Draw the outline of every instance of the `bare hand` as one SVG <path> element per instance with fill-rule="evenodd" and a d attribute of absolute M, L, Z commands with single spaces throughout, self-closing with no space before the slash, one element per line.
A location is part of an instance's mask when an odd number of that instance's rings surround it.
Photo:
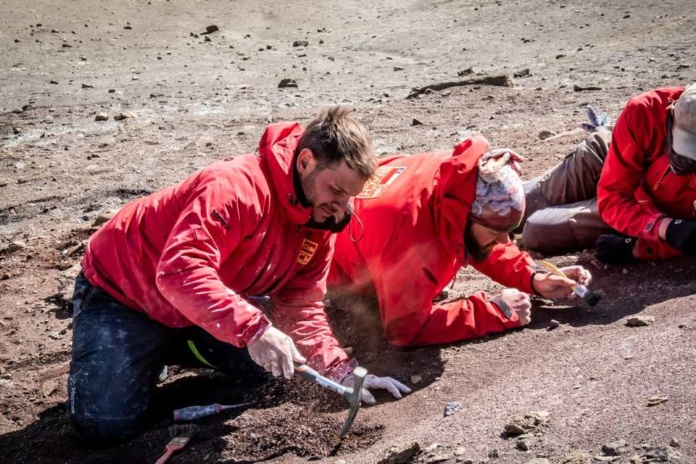
<path fill-rule="evenodd" d="M 531 304 L 529 295 L 516 289 L 505 289 L 501 291 L 500 297 L 517 316 L 521 325 L 528 325 L 531 321 Z"/>
<path fill-rule="evenodd" d="M 535 274 L 533 284 L 535 289 L 542 297 L 551 299 L 568 298 L 573 297 L 574 285 L 579 284 L 586 286 L 590 284 L 592 280 L 591 273 L 581 266 L 570 266 L 559 269 L 568 277 L 565 278 L 551 274 L 539 273 Z"/>
<path fill-rule="evenodd" d="M 283 375 L 288 379 L 292 377 L 294 373 L 294 361 L 301 364 L 306 362 L 295 346 L 291 338 L 281 331 L 273 327 L 269 327 L 264 334 L 247 347 L 252 360 L 276 377 Z"/>

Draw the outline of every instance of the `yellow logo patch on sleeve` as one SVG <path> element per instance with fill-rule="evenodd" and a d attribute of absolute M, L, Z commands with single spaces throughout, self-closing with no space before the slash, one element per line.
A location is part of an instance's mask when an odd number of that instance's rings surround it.
<path fill-rule="evenodd" d="M 297 261 L 300 265 L 304 265 L 308 264 L 314 255 L 318 247 L 318 243 L 308 240 L 309 239 L 304 239 L 301 245 L 300 250 Z"/>
<path fill-rule="evenodd" d="M 386 189 L 390 185 L 405 171 L 406 167 L 396 167 L 384 166 L 379 168 L 376 172 L 367 182 L 363 190 L 356 198 L 361 199 L 376 198 L 380 196 Z"/>

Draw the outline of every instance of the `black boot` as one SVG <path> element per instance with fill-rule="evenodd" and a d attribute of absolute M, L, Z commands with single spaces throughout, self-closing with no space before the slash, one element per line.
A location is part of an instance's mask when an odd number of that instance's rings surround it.
<path fill-rule="evenodd" d="M 605 234 L 599 236 L 595 243 L 597 251 L 597 257 L 601 262 L 609 264 L 623 264 L 634 260 L 633 251 L 637 239 L 622 235 L 614 234 Z"/>

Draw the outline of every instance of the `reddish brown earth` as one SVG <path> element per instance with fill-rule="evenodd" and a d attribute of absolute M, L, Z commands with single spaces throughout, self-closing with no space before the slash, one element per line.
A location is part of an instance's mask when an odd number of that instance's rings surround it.
<path fill-rule="evenodd" d="M 299 379 L 254 388 L 235 384 L 210 372 L 173 371 L 156 395 L 160 419 L 152 430 L 122 446 L 103 451 L 88 450 L 73 438 L 62 411 L 71 339 L 69 298 L 84 246 L 97 218 L 132 199 L 173 183 L 216 159 L 252 151 L 267 122 L 290 119 L 308 121 L 319 108 L 338 103 L 352 106 L 371 130 L 379 153 L 415 153 L 451 146 L 468 134 L 483 133 L 496 145 L 515 148 L 526 156 L 526 176 L 536 175 L 556 163 L 583 135 L 572 131 L 588 103 L 616 117 L 629 96 L 656 87 L 696 82 L 696 14 L 691 1 L 650 2 L 500 1 L 269 2 L 264 0 L 219 2 L 182 1 L 3 1 L 0 7 L 0 321 L 0 463 L 155 462 L 167 441 L 172 408 L 212 402 L 256 401 L 255 407 L 202 420 L 192 443 L 170 462 L 323 462 L 377 463 L 391 446 L 416 441 L 430 449 L 417 456 L 418 461 L 525 463 L 540 455 L 552 462 L 589 462 L 586 458 L 566 459 L 573 451 L 599 456 L 603 444 L 622 439 L 630 445 L 615 463 L 652 453 L 641 446 L 667 446 L 674 437 L 682 446 L 670 448 L 673 462 L 696 462 L 695 264 L 692 259 L 617 267 L 598 265 L 592 251 L 553 259 L 556 264 L 579 263 L 589 267 L 606 296 L 597 308 L 539 302 L 529 328 L 479 341 L 411 350 L 396 350 L 382 342 L 371 302 L 337 301 L 330 313 L 339 337 L 371 372 L 398 377 L 415 388 L 413 393 L 399 402 L 381 394 L 378 405 L 361 409 L 351 435 L 341 444 L 335 437 L 347 413 L 342 400 Z M 525 453 L 503 431 L 510 417 L 545 409 L 552 417 Z M 514 78 L 514 87 L 464 86 L 405 100 L 412 87 L 489 75 L 511 75 L 528 67 L 530 76 Z M 497 290 L 495 283 L 471 271 L 458 276 L 454 295 Z M 651 327 L 626 327 L 627 315 L 655 315 Z M 443 418 L 444 405 L 450 401 L 462 402 L 463 411 Z M 299 88 L 277 89 L 281 78 L 295 78 Z M 649 396 L 666 395 L 668 402 L 648 408 Z M 112 117 L 123 110 L 138 116 L 117 122 Z M 599 91 L 574 92 L 574 85 L 602 87 Z M 561 135 L 542 141 L 538 135 L 544 129 Z M 220 31 L 194 37 L 214 23 Z M 546 331 L 550 318 L 560 321 L 559 329 Z M 105 123 L 94 120 L 101 111 L 110 117 Z M 474 76 L 456 76 L 471 66 Z M 295 40 L 308 40 L 308 46 L 292 46 Z"/>

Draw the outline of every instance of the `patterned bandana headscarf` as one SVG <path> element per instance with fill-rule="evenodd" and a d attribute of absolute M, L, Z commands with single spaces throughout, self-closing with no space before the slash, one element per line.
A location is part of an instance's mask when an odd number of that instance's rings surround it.
<path fill-rule="evenodd" d="M 483 155 L 478 163 L 479 170 L 476 188 L 476 199 L 472 206 L 470 214 L 471 220 L 485 227 L 502 232 L 508 232 L 518 227 L 524 214 L 525 204 L 525 198 L 523 184 L 519 176 L 521 172 L 520 164 L 523 160 L 522 156 L 508 149 L 494 149 Z"/>

